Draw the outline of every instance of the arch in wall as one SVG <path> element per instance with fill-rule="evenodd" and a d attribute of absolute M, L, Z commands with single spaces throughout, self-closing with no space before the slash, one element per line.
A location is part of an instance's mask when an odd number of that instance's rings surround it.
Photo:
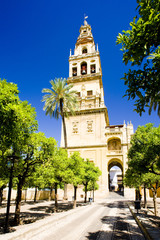
<path fill-rule="evenodd" d="M 111 137 L 113 138 L 109 138 L 107 142 L 108 150 L 119 150 L 120 152 L 121 148 L 121 139 L 117 137 Z"/>
<path fill-rule="evenodd" d="M 111 180 L 110 171 L 113 167 L 117 167 L 121 170 L 121 174 L 117 174 L 117 182 L 118 188 L 117 186 L 117 191 L 120 192 L 121 195 L 124 195 L 123 179 L 123 164 L 121 160 L 117 158 L 112 158 L 108 163 L 108 188 L 110 191 L 114 189 L 111 188 Z"/>
<path fill-rule="evenodd" d="M 115 166 L 119 167 L 121 170 L 123 174 L 123 164 L 121 160 L 117 158 L 113 158 L 109 160 L 108 165 L 108 173 L 112 167 Z"/>
<path fill-rule="evenodd" d="M 81 65 L 81 74 L 83 75 L 87 74 L 87 62 L 82 62 Z"/>
<path fill-rule="evenodd" d="M 87 47 L 83 47 L 82 52 L 82 54 L 84 54 L 88 52 Z"/>

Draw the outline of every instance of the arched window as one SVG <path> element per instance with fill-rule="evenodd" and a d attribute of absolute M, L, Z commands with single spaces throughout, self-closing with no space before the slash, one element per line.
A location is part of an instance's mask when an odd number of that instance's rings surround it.
<path fill-rule="evenodd" d="M 87 92 L 87 96 L 92 96 L 93 95 L 93 91 L 92 90 L 88 90 Z"/>
<path fill-rule="evenodd" d="M 84 61 L 81 65 L 81 74 L 83 75 L 87 74 L 87 63 L 85 62 Z"/>
<path fill-rule="evenodd" d="M 75 68 L 72 68 L 72 76 L 77 76 L 77 67 L 73 67 Z"/>
<path fill-rule="evenodd" d="M 91 74 L 94 73 L 96 73 L 96 66 L 97 65 L 93 64 L 91 66 L 90 72 L 91 70 Z"/>
<path fill-rule="evenodd" d="M 88 53 L 87 52 L 87 48 L 85 48 L 82 50 L 82 54 Z"/>

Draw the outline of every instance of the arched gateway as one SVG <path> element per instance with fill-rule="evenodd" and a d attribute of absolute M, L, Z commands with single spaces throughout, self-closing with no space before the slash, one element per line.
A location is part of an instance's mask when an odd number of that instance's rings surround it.
<path fill-rule="evenodd" d="M 116 158 L 111 159 L 108 163 L 108 185 L 109 191 L 116 191 L 122 193 L 122 195 L 124 194 L 123 189 L 124 191 L 123 180 L 123 164 L 120 159 Z"/>
<path fill-rule="evenodd" d="M 108 175 L 112 165 L 117 164 L 120 168 L 123 174 L 125 173 L 127 166 L 127 153 L 130 143 L 130 139 L 133 132 L 133 125 L 130 123 L 118 125 L 109 125 L 108 111 L 104 103 L 104 95 L 102 79 L 102 72 L 99 52 L 96 48 L 91 30 L 91 26 L 86 22 L 80 27 L 80 34 L 77 40 L 73 56 L 70 51 L 69 64 L 69 74 L 68 83 L 72 83 L 74 87 L 73 88 L 77 91 L 77 95 L 79 102 L 79 110 L 77 111 L 75 116 L 70 116 L 66 121 L 68 149 L 69 154 L 75 151 L 79 151 L 84 159 L 88 158 L 98 166 L 102 172 L 102 174 L 99 180 L 99 189 L 95 194 L 105 196 L 109 190 L 109 182 Z M 63 129 L 62 128 L 61 143 L 61 147 L 64 147 Z"/>

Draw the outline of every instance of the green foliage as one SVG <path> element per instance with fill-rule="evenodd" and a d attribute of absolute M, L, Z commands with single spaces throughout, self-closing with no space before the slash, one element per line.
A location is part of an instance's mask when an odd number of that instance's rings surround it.
<path fill-rule="evenodd" d="M 117 39 L 117 43 L 122 45 L 121 49 L 123 53 L 123 62 L 127 65 L 129 62 L 131 65 L 131 69 L 129 69 L 128 73 L 125 73 L 123 78 L 128 88 L 126 92 L 125 96 L 128 96 L 128 99 L 135 99 L 136 112 L 141 115 L 145 110 L 145 106 L 149 108 L 149 113 L 150 115 L 152 110 L 157 110 L 157 113 L 160 117 L 160 93 L 159 89 L 160 83 L 160 0 L 137 0 L 138 6 L 137 6 L 139 17 L 135 17 L 130 24 L 131 30 L 124 31 L 118 35 Z"/>
<path fill-rule="evenodd" d="M 79 152 L 75 152 L 70 156 L 69 160 L 71 161 L 69 163 L 70 175 L 69 183 L 72 183 L 75 187 L 79 187 L 77 186 L 83 183 L 83 178 L 85 174 L 85 169 L 84 167 L 85 165 L 83 157 L 82 159 Z"/>
<path fill-rule="evenodd" d="M 0 81 L 0 123 L 1 121 L 0 130 L 0 171 L 1 181 L 8 181 L 10 167 L 14 164 L 14 176 L 16 176 L 16 173 L 24 160 L 25 156 L 24 154 L 25 148 L 29 147 L 29 143 L 30 135 L 37 129 L 37 125 L 35 109 L 29 105 L 27 101 L 20 101 L 18 94 L 19 92 L 16 84 L 12 83 L 8 83 L 5 79 Z"/>
<path fill-rule="evenodd" d="M 5 157 L 3 156 L 2 155 L 0 150 L 0 189 L 3 185 L 7 185 L 7 184 L 9 181 L 9 172 L 8 170 L 9 164 L 7 164 L 7 161 Z"/>
<path fill-rule="evenodd" d="M 92 182 L 90 181 L 87 186 L 87 191 L 89 191 L 98 190 L 99 188 L 99 186 L 97 182 Z"/>
<path fill-rule="evenodd" d="M 50 117 L 55 117 L 56 119 L 60 119 L 58 118 L 62 117 L 63 128 L 64 138 L 65 148 L 67 148 L 67 135 L 65 121 L 65 116 L 66 118 L 69 114 L 73 115 L 75 112 L 75 111 L 77 108 L 78 101 L 77 100 L 76 91 L 70 89 L 74 86 L 70 84 L 67 85 L 67 80 L 65 79 L 59 78 L 54 80 L 51 80 L 50 82 L 52 86 L 51 89 L 43 89 L 42 92 L 45 93 L 46 93 L 43 97 L 42 101 L 46 103 L 45 104 L 43 110 L 47 111 L 46 112 L 46 115 L 50 115 Z"/>
<path fill-rule="evenodd" d="M 142 180 L 144 184 L 147 188 L 153 190 L 151 191 L 156 191 L 160 186 L 160 176 L 153 173 L 147 173 L 142 175 Z"/>
<path fill-rule="evenodd" d="M 18 96 L 18 92 L 17 85 L 12 83 L 9 83 L 5 80 L 0 80 L 0 123 L 1 121 L 0 130 L 0 147 L 2 154 L 3 155 L 5 151 L 11 147 L 15 149 L 20 147 L 31 132 L 33 132 L 37 129 L 37 125 L 35 109 L 29 105 L 27 101 L 21 102 Z"/>
<path fill-rule="evenodd" d="M 125 176 L 123 180 L 126 187 L 127 186 L 131 188 L 134 188 L 138 190 L 141 186 L 145 186 L 147 188 L 152 190 L 152 192 L 156 192 L 157 190 L 160 186 L 160 175 L 157 175 L 153 173 L 148 172 L 144 173 L 136 170 L 138 169 L 129 166 L 125 174 Z"/>
<path fill-rule="evenodd" d="M 88 191 L 97 190 L 99 187 L 98 182 L 97 184 L 98 179 L 101 174 L 101 172 L 98 167 L 96 167 L 94 163 L 89 161 L 89 159 L 87 159 L 84 163 L 84 174 L 82 178 L 82 182 L 84 186 L 84 189 L 83 189 L 85 193 L 84 202 L 88 201 L 87 200 L 87 193 Z"/>
<path fill-rule="evenodd" d="M 126 187 L 127 186 L 131 188 L 139 189 L 139 188 L 143 183 L 142 178 L 142 174 L 141 174 L 138 172 L 133 168 L 129 167 L 126 172 L 124 177 L 123 181 Z"/>
<path fill-rule="evenodd" d="M 94 163 L 89 161 L 89 160 L 88 158 L 85 162 L 84 160 L 84 173 L 83 178 L 82 180 L 83 184 L 88 186 L 89 183 L 91 188 L 91 186 L 95 187 L 94 186 L 96 187 L 95 183 L 97 182 L 99 177 L 101 174 L 101 172 L 98 167 L 96 167 Z"/>
<path fill-rule="evenodd" d="M 0 179 L 0 187 L 1 189 L 4 185 L 4 189 L 7 185 L 8 181 L 8 179 L 4 178 L 5 179 L 1 178 Z"/>
<path fill-rule="evenodd" d="M 131 147 L 128 152 L 129 163 L 128 161 L 128 163 L 129 167 L 133 168 L 138 172 L 144 173 L 148 173 L 148 172 L 156 174 L 160 174 L 160 124 L 158 128 L 152 126 L 154 125 L 150 123 L 143 126 L 138 127 L 138 128 L 131 141 Z"/>
<path fill-rule="evenodd" d="M 56 182 L 59 186 L 61 186 L 66 182 L 68 174 L 67 175 L 68 169 L 67 170 L 68 164 L 68 156 L 66 150 L 58 148 L 55 148 L 55 150 L 53 153 L 53 155 L 51 159 L 50 157 L 46 163 L 45 163 L 42 174 L 45 182 L 45 186 L 49 188 L 54 188 Z"/>
<path fill-rule="evenodd" d="M 40 133 L 31 133 L 26 142 L 21 149 L 19 161 L 17 161 L 15 165 L 14 176 L 18 178 L 20 181 L 20 179 L 24 179 L 23 181 L 25 182 L 26 177 L 27 177 L 33 174 L 33 170 L 35 169 L 36 165 L 41 164 L 43 163 L 45 154 L 46 147 L 46 143 L 47 139 L 44 134 L 45 133 L 38 132 Z"/>
<path fill-rule="evenodd" d="M 154 207 L 155 211 L 155 216 L 157 213 L 157 207 L 156 200 L 157 190 L 160 186 L 160 124 L 158 128 L 153 127 L 153 124 L 147 124 L 144 126 L 138 127 L 138 128 L 131 141 L 131 146 L 128 152 L 128 168 L 125 174 L 124 180 L 124 184 L 127 186 L 136 188 L 138 190 L 140 186 L 144 185 L 143 186 L 152 190 L 153 194 Z"/>
<path fill-rule="evenodd" d="M 34 174 L 31 176 L 30 181 L 31 187 L 36 186 L 39 188 L 47 188 L 54 189 L 56 183 L 60 187 L 62 187 L 65 182 L 68 182 L 68 180 L 70 172 L 68 168 L 69 163 L 68 160 L 68 155 L 66 150 L 59 148 L 57 148 L 57 146 L 56 142 L 54 138 L 48 138 L 43 146 L 43 150 L 44 150 L 42 157 L 43 161 L 43 163 L 36 166 Z"/>
<path fill-rule="evenodd" d="M 46 103 L 45 104 L 43 110 L 47 111 L 46 112 L 46 115 L 50 115 L 50 117 L 55 117 L 56 119 L 60 118 L 60 115 L 62 118 L 63 112 L 67 115 L 67 111 L 70 111 L 72 115 L 77 107 L 77 100 L 76 91 L 70 89 L 74 86 L 70 84 L 68 85 L 67 86 L 67 81 L 64 77 L 64 79 L 60 78 L 53 80 L 50 81 L 52 87 L 50 88 L 52 89 L 43 89 L 42 92 L 45 93 L 46 93 L 43 97 L 42 101 Z"/>

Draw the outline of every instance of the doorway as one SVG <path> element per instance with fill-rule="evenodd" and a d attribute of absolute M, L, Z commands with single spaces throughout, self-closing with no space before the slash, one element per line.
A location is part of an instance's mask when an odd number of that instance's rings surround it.
<path fill-rule="evenodd" d="M 121 195 L 124 195 L 123 177 L 123 170 L 122 165 L 120 161 L 120 160 L 113 159 L 109 162 L 108 167 L 108 187 L 110 192 L 116 192 Z"/>

